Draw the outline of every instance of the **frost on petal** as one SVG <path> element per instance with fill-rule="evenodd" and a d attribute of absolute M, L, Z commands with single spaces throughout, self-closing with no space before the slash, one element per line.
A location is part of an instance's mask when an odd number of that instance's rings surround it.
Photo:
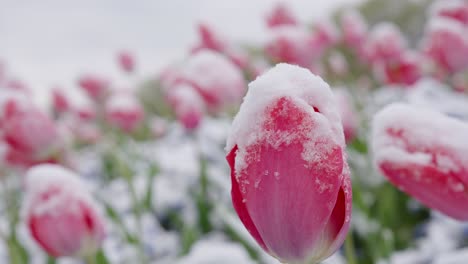
<path fill-rule="evenodd" d="M 392 104 L 381 111 L 376 115 L 373 124 L 373 141 L 372 145 L 375 157 L 375 162 L 383 174 L 395 185 L 428 206 L 457 219 L 464 220 L 468 219 L 468 195 L 465 189 L 468 183 L 468 137 L 468 125 L 460 121 L 453 119 L 431 110 L 400 104 Z"/>

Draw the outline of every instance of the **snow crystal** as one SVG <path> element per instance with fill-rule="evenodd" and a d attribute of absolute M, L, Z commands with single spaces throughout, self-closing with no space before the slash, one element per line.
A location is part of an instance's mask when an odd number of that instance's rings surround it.
<path fill-rule="evenodd" d="M 324 151 L 331 150 L 329 144 L 344 145 L 344 139 L 340 117 L 336 106 L 335 99 L 328 85 L 319 77 L 300 67 L 282 63 L 277 65 L 266 73 L 250 83 L 248 92 L 245 97 L 239 112 L 235 118 L 227 142 L 226 150 L 230 151 L 236 144 L 239 149 L 236 156 L 235 169 L 237 176 L 247 166 L 246 149 L 250 146 L 263 142 L 275 148 L 279 147 L 283 144 L 289 144 L 299 137 L 305 137 L 304 148 L 302 157 L 309 165 L 323 158 Z M 293 134 L 289 131 L 280 132 L 276 131 L 265 131 L 263 125 L 268 121 L 264 110 L 282 97 L 287 97 L 293 101 L 295 105 L 305 112 L 313 116 L 316 126 L 312 129 L 303 123 Z M 313 107 L 319 109 L 320 113 L 314 111 Z"/>
<path fill-rule="evenodd" d="M 435 153 L 435 161 L 440 169 L 444 171 L 459 171 L 461 164 L 468 164 L 468 136 L 468 125 L 455 119 L 446 116 L 436 111 L 429 109 L 421 108 L 399 103 L 394 103 L 376 114 L 373 123 L 373 148 L 375 152 L 375 159 L 378 164 L 381 161 L 390 161 L 394 163 L 412 163 L 422 165 L 429 165 L 433 158 L 432 154 L 424 150 L 432 149 L 442 146 L 447 153 Z M 388 135 L 389 128 L 396 133 L 404 133 L 403 137 L 417 149 L 409 151 L 405 146 L 407 144 L 399 137 L 393 137 Z"/>

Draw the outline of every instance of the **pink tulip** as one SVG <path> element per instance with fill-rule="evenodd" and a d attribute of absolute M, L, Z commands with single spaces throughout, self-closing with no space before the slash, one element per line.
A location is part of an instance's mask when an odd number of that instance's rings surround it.
<path fill-rule="evenodd" d="M 366 51 L 369 59 L 372 64 L 380 62 L 388 62 L 394 60 L 399 60 L 403 54 L 406 49 L 407 44 L 406 40 L 401 32 L 398 27 L 393 24 L 386 22 L 378 24 L 373 28 L 371 32 L 368 40 L 366 44 Z"/>
<path fill-rule="evenodd" d="M 40 246 L 50 255 L 56 257 L 68 256 L 77 257 L 84 257 L 93 254 L 100 246 L 104 238 L 104 222 L 91 196 L 87 191 L 83 184 L 75 173 L 58 165 L 38 165 L 30 169 L 26 175 L 26 197 L 24 205 L 25 221 L 31 235 Z"/>
<path fill-rule="evenodd" d="M 102 100 L 108 93 L 109 91 L 109 85 L 110 85 L 108 81 L 98 76 L 94 75 L 84 75 L 78 80 L 78 84 L 85 92 L 90 98 L 96 101 Z"/>
<path fill-rule="evenodd" d="M 186 130 L 191 131 L 198 127 L 202 119 L 204 114 L 205 106 L 203 99 L 197 91 L 192 87 L 186 84 L 182 84 L 175 87 L 170 90 L 168 94 L 168 98 L 169 102 L 173 109 L 179 122 L 183 125 Z"/>
<path fill-rule="evenodd" d="M 68 99 L 60 88 L 54 88 L 52 91 L 52 104 L 53 108 L 56 113 L 63 113 L 67 112 L 72 108 Z"/>
<path fill-rule="evenodd" d="M 109 123 L 129 133 L 135 130 L 142 121 L 144 117 L 144 110 L 140 102 L 134 94 L 125 92 L 117 92 L 110 96 L 105 106 L 106 117 Z"/>
<path fill-rule="evenodd" d="M 393 104 L 378 112 L 374 119 L 373 126 L 372 144 L 375 162 L 379 169 L 388 180 L 400 189 L 426 205 L 458 220 L 468 220 L 468 195 L 467 191 L 468 183 L 468 137 L 468 124 L 446 116 L 440 113 L 431 110 L 403 104 Z"/>
<path fill-rule="evenodd" d="M 127 51 L 123 51 L 119 53 L 117 57 L 120 68 L 124 71 L 128 73 L 132 73 L 135 69 L 135 59 L 133 55 L 129 52 Z"/>
<path fill-rule="evenodd" d="M 345 139 L 348 144 L 356 137 L 357 132 L 358 122 L 356 112 L 350 95 L 346 90 L 339 89 L 334 90 L 334 94 L 336 98 L 337 104 L 341 119 L 343 127 Z"/>
<path fill-rule="evenodd" d="M 200 38 L 200 43 L 192 49 L 192 53 L 196 53 L 202 50 L 206 49 L 218 52 L 224 54 L 228 58 L 236 65 L 242 69 L 247 68 L 249 60 L 248 55 L 241 49 L 232 44 L 228 39 L 218 32 L 212 27 L 205 23 L 200 23 L 198 26 L 198 31 Z"/>
<path fill-rule="evenodd" d="M 349 174 L 346 158 L 343 131 L 334 97 L 329 87 L 322 79 L 299 67 L 286 64 L 279 64 L 249 84 L 248 92 L 234 121 L 227 143 L 227 159 L 231 168 L 232 192 L 232 201 L 235 209 L 246 228 L 264 250 L 282 262 L 293 263 L 317 263 L 326 258 L 338 249 L 344 240 L 349 227 L 351 210 L 351 190 Z"/>
<path fill-rule="evenodd" d="M 267 15 L 266 20 L 268 27 L 272 28 L 274 27 L 288 25 L 293 25 L 293 26 L 298 24 L 298 21 L 296 17 L 293 13 L 288 7 L 285 3 L 278 3 L 271 12 Z"/>
<path fill-rule="evenodd" d="M 421 63 L 424 59 L 418 54 L 411 52 L 405 52 L 399 59 L 392 61 L 386 62 L 382 62 L 377 65 L 377 76 L 383 83 L 388 84 L 397 84 L 409 86 L 415 84 L 422 76 L 422 70 Z"/>
<path fill-rule="evenodd" d="M 430 9 L 430 12 L 432 15 L 444 17 L 456 20 L 461 23 L 468 25 L 468 2 L 464 0 L 440 0 L 433 3 Z"/>
<path fill-rule="evenodd" d="M 466 30 L 462 24 L 456 21 L 446 18 L 436 17 L 431 20 L 427 29 L 423 43 L 423 50 L 427 56 L 437 64 L 442 69 L 450 73 L 461 71 L 468 68 L 468 42 L 468 38 L 466 32 Z"/>
<path fill-rule="evenodd" d="M 324 48 L 327 48 L 331 46 L 336 44 L 339 40 L 340 36 L 338 30 L 332 22 L 328 21 L 318 21 L 314 26 L 314 34 L 315 41 L 321 43 Z"/>
<path fill-rule="evenodd" d="M 76 106 L 73 107 L 73 111 L 75 115 L 83 121 L 94 121 L 97 117 L 97 112 L 94 105 L 89 102 L 85 102 L 87 103 L 80 104 Z"/>
<path fill-rule="evenodd" d="M 167 73 L 163 83 L 172 87 L 181 84 L 186 84 L 192 87 L 199 93 L 203 100 L 209 111 L 216 112 L 231 105 L 239 103 L 245 93 L 246 87 L 243 75 L 239 68 L 221 54 L 208 50 L 203 50 L 189 57 L 185 63 L 180 68 Z"/>
<path fill-rule="evenodd" d="M 265 44 L 265 53 L 275 62 L 284 62 L 298 65 L 304 67 L 310 67 L 315 59 L 319 58 L 324 47 L 323 43 L 314 38 L 314 36 L 304 28 L 297 26 L 282 26 L 271 29 L 270 34 Z"/>
<path fill-rule="evenodd" d="M 354 10 L 346 10 L 341 17 L 341 26 L 343 34 L 343 40 L 345 44 L 352 48 L 357 50 L 361 49 L 367 37 L 368 31 L 368 26 L 366 22 L 362 16 L 358 11 Z"/>
<path fill-rule="evenodd" d="M 52 162 L 56 161 L 57 155 L 61 148 L 61 142 L 57 128 L 52 120 L 38 109 L 31 107 L 27 109 L 14 109 L 10 111 L 5 118 L 3 129 L 3 138 L 8 146 L 7 158 L 12 165 L 18 165 L 29 166 L 41 162 Z"/>

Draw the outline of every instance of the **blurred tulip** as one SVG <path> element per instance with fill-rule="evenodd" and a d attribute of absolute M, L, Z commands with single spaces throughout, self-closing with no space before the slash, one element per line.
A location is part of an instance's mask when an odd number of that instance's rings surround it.
<path fill-rule="evenodd" d="M 232 202 L 243 224 L 264 250 L 282 262 L 293 263 L 318 263 L 332 254 L 339 248 L 344 240 L 349 227 L 351 210 L 351 186 L 346 158 L 343 131 L 336 103 L 330 88 L 322 79 L 299 67 L 285 64 L 279 64 L 252 82 L 239 112 L 235 118 L 227 144 L 227 159 L 231 169 L 232 191 Z"/>
<path fill-rule="evenodd" d="M 143 121 L 144 117 L 144 110 L 142 106 L 137 97 L 133 94 L 129 92 L 116 92 L 111 95 L 106 103 L 105 107 L 106 117 L 109 123 L 129 133 L 135 130 L 139 124 Z"/>
<path fill-rule="evenodd" d="M 21 109 L 14 109 L 5 117 L 3 129 L 3 137 L 8 146 L 7 158 L 11 165 L 17 165 L 28 166 L 42 162 L 57 162 L 57 155 L 61 148 L 61 142 L 57 128 L 53 121 L 47 116 L 36 108 L 31 107 L 25 110 Z"/>
<path fill-rule="evenodd" d="M 455 90 L 459 92 L 463 92 L 468 93 L 468 72 L 466 73 L 459 73 L 455 74 L 452 78 L 452 84 Z"/>
<path fill-rule="evenodd" d="M 444 17 L 456 20 L 468 26 L 468 2 L 464 0 L 438 0 L 433 3 L 429 9 L 431 14 L 432 15 Z"/>
<path fill-rule="evenodd" d="M 248 65 L 248 55 L 242 49 L 238 48 L 230 42 L 223 36 L 212 27 L 205 23 L 200 23 L 198 26 L 198 31 L 200 38 L 200 43 L 192 49 L 192 53 L 196 53 L 202 50 L 206 49 L 215 51 L 224 54 L 228 58 L 236 65 L 244 70 Z"/>
<path fill-rule="evenodd" d="M 30 169 L 26 175 L 26 197 L 23 207 L 25 214 L 25 221 L 31 235 L 40 246 L 50 255 L 54 257 L 70 256 L 73 257 L 85 257 L 93 254 L 101 245 L 105 235 L 104 224 L 104 220 L 100 214 L 91 196 L 87 191 L 83 184 L 75 173 L 57 165 L 38 165 Z"/>
<path fill-rule="evenodd" d="M 289 25 L 293 25 L 293 26 L 298 24 L 298 21 L 296 17 L 286 4 L 287 3 L 278 3 L 271 12 L 267 15 L 266 20 L 267 25 L 271 28 L 279 26 Z"/>
<path fill-rule="evenodd" d="M 186 130 L 191 131 L 198 127 L 203 117 L 205 107 L 203 99 L 200 95 L 195 89 L 188 85 L 183 84 L 175 87 L 170 90 L 168 94 L 168 98 L 169 102 L 173 109 L 179 122 L 183 125 Z"/>
<path fill-rule="evenodd" d="M 337 51 L 333 51 L 330 55 L 328 59 L 328 63 L 330 68 L 331 73 L 335 76 L 339 76 L 341 77 L 349 73 L 349 66 L 347 61 L 343 54 Z"/>
<path fill-rule="evenodd" d="M 391 104 L 376 114 L 373 124 L 372 144 L 375 162 L 379 169 L 388 179 L 392 183 L 427 206 L 442 212 L 447 215 L 459 220 L 468 220 L 468 155 L 468 124 L 451 118 L 432 110 L 401 104 Z"/>
<path fill-rule="evenodd" d="M 61 89 L 62 88 L 54 88 L 52 91 L 52 102 L 53 110 L 57 113 L 61 114 L 69 111 L 71 108 L 70 102 Z"/>
<path fill-rule="evenodd" d="M 165 119 L 155 116 L 156 117 L 152 117 L 150 121 L 150 127 L 151 133 L 154 138 L 159 138 L 163 136 L 167 133 L 168 127 L 168 123 Z"/>
<path fill-rule="evenodd" d="M 383 22 L 378 24 L 374 26 L 366 43 L 366 52 L 368 56 L 370 63 L 374 64 L 380 62 L 385 62 L 385 63 L 396 60 L 399 60 L 405 51 L 407 45 L 406 40 L 400 30 L 397 26 L 391 23 L 387 22 Z"/>
<path fill-rule="evenodd" d="M 387 62 L 383 62 L 377 65 L 377 77 L 385 84 L 399 84 L 409 86 L 414 84 L 421 78 L 423 74 L 421 66 L 421 63 L 424 59 L 418 54 L 411 52 L 406 52 L 398 59 L 393 61 Z"/>
<path fill-rule="evenodd" d="M 335 26 L 331 21 L 318 21 L 314 26 L 314 30 L 313 35 L 317 42 L 321 43 L 324 48 L 324 49 L 336 44 L 339 40 L 340 36 L 338 30 Z"/>
<path fill-rule="evenodd" d="M 431 59 L 440 67 L 447 72 L 452 73 L 463 70 L 468 68 L 468 38 L 465 29 L 462 24 L 456 21 L 445 18 L 436 17 L 431 20 L 425 34 L 425 37 L 423 41 L 423 50 L 427 56 Z"/>
<path fill-rule="evenodd" d="M 367 37 L 368 31 L 368 26 L 365 20 L 360 13 L 356 10 L 351 9 L 345 11 L 342 15 L 340 20 L 341 24 L 341 28 L 343 33 L 343 40 L 345 44 L 354 49 L 361 49 Z"/>
<path fill-rule="evenodd" d="M 96 101 L 100 101 L 101 100 L 107 95 L 109 91 L 110 86 L 109 88 L 110 83 L 106 80 L 98 76 L 88 74 L 90 75 L 85 75 L 81 77 L 78 81 L 78 84 L 85 92 L 90 98 Z"/>
<path fill-rule="evenodd" d="M 314 39 L 314 36 L 304 28 L 296 26 L 282 26 L 271 29 L 270 34 L 265 44 L 265 52 L 275 63 L 280 62 L 284 62 L 297 65 L 308 68 L 312 65 L 314 60 L 320 57 L 323 48 L 323 44 Z"/>
<path fill-rule="evenodd" d="M 352 100 L 351 96 L 346 90 L 340 89 L 335 89 L 334 92 L 335 98 L 336 96 L 337 105 L 340 115 L 343 127 L 346 143 L 349 143 L 356 137 L 358 124 L 357 116 Z"/>
<path fill-rule="evenodd" d="M 200 95 L 203 99 L 206 106 L 209 111 L 216 112 L 230 106 L 239 103 L 245 93 L 246 87 L 243 75 L 239 68 L 221 54 L 208 50 L 203 50 L 189 57 L 185 63 L 178 69 L 167 73 L 163 82 L 173 87 L 182 84 L 186 84 L 194 88 Z"/>
<path fill-rule="evenodd" d="M 83 121 L 94 121 L 97 117 L 97 112 L 94 105 L 89 102 L 85 102 L 87 103 L 82 103 L 78 105 L 73 107 L 73 109 L 72 109 L 75 115 Z"/>
<path fill-rule="evenodd" d="M 135 59 L 133 55 L 130 52 L 126 51 L 121 51 L 118 55 L 117 60 L 118 58 L 118 63 L 121 69 L 126 72 L 128 73 L 132 73 L 135 69 Z"/>

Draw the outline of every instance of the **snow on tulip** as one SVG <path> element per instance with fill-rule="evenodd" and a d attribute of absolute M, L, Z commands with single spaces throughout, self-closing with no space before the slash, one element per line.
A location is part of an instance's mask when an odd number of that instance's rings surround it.
<path fill-rule="evenodd" d="M 57 155 L 61 151 L 62 145 L 57 127 L 53 121 L 46 115 L 39 110 L 33 107 L 25 109 L 19 109 L 14 107 L 8 110 L 4 118 L 2 130 L 3 134 L 2 136 L 8 147 L 6 157 L 7 161 L 12 165 L 28 166 L 42 162 L 57 162 L 59 158 Z"/>
<path fill-rule="evenodd" d="M 349 227 L 351 210 L 351 190 L 349 172 L 346 159 L 344 138 L 340 117 L 333 94 L 326 83 L 306 69 L 286 64 L 279 64 L 249 84 L 248 92 L 234 121 L 226 148 L 228 152 L 227 159 L 231 169 L 232 190 L 231 194 L 234 207 L 246 228 L 264 250 L 281 261 L 291 263 L 317 263 L 329 256 L 341 246 Z"/>
<path fill-rule="evenodd" d="M 99 76 L 95 75 L 88 74 L 83 76 L 78 80 L 78 84 L 81 89 L 92 99 L 96 101 L 98 101 L 102 99 L 108 94 L 109 90 L 109 85 L 110 85 L 109 81 Z"/>
<path fill-rule="evenodd" d="M 41 247 L 45 251 L 50 255 L 56 257 L 66 256 L 83 258 L 93 254 L 100 246 L 105 236 L 104 221 L 91 195 L 75 173 L 58 165 L 46 165 L 33 166 L 26 174 L 26 197 L 23 205 L 24 219 L 30 234 Z"/>
<path fill-rule="evenodd" d="M 271 30 L 264 47 L 265 52 L 270 59 L 275 63 L 284 62 L 298 65 L 302 67 L 310 67 L 314 59 L 316 59 L 320 57 L 323 47 L 323 43 L 316 41 L 315 37 L 306 28 L 299 26 L 292 26 L 286 25 L 273 28 Z"/>
<path fill-rule="evenodd" d="M 456 20 L 468 26 L 468 2 L 464 0 L 438 0 L 433 3 L 430 8 L 429 11 L 431 15 L 444 17 Z"/>
<path fill-rule="evenodd" d="M 379 62 L 386 62 L 394 60 L 398 60 L 403 54 L 406 49 L 407 44 L 405 39 L 399 28 L 395 25 L 391 23 L 387 22 L 383 22 L 376 25 L 372 30 L 366 44 L 366 52 L 369 60 L 372 64 Z"/>
<path fill-rule="evenodd" d="M 245 94 L 246 87 L 243 75 L 240 69 L 222 54 L 209 50 L 202 50 L 190 56 L 184 63 L 177 68 L 171 68 L 165 71 L 162 77 L 162 82 L 166 91 L 169 91 L 176 86 L 182 84 L 186 84 L 194 88 L 202 98 L 207 107 L 208 111 L 217 112 L 228 106 L 237 104 Z"/>
<path fill-rule="evenodd" d="M 199 126 L 203 117 L 205 110 L 205 105 L 203 99 L 196 90 L 192 87 L 188 85 L 182 84 L 171 89 L 168 94 L 168 100 L 175 113 L 178 120 L 184 127 L 185 129 L 189 131 L 193 130 Z"/>
<path fill-rule="evenodd" d="M 141 104 L 134 94 L 130 92 L 116 92 L 110 96 L 106 103 L 105 108 L 106 118 L 109 123 L 129 133 L 134 131 L 142 121 L 144 118 L 144 110 Z"/>
<path fill-rule="evenodd" d="M 468 68 L 468 60 L 466 59 L 468 56 L 468 38 L 466 33 L 467 31 L 461 23 L 447 18 L 439 17 L 434 17 L 429 23 L 422 45 L 423 52 L 439 67 L 448 73 L 452 73 L 464 70 Z"/>
<path fill-rule="evenodd" d="M 271 11 L 267 16 L 266 19 L 267 26 L 271 28 L 279 26 L 288 25 L 293 25 L 293 26 L 298 24 L 298 20 L 291 10 L 289 8 L 285 3 L 278 3 Z"/>
<path fill-rule="evenodd" d="M 468 131 L 468 124 L 432 110 L 399 103 L 396 103 L 388 106 L 376 114 L 373 122 L 372 145 L 375 163 L 384 176 L 392 183 L 427 206 L 459 220 L 468 220 L 468 195 L 467 191 L 468 179 Z"/>

